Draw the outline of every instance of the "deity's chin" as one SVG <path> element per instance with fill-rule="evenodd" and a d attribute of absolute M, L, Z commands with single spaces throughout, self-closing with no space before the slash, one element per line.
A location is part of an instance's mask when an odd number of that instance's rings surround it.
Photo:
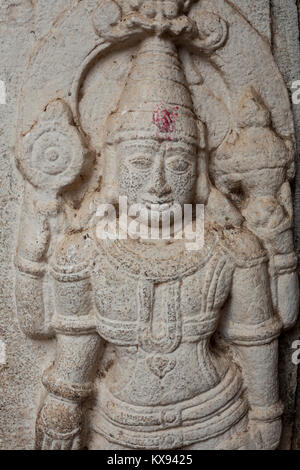
<path fill-rule="evenodd" d="M 183 221 L 183 213 L 181 205 L 172 203 L 155 204 L 149 203 L 145 203 L 144 207 L 135 218 L 136 223 L 140 224 L 141 228 L 144 227 L 145 231 L 151 229 L 154 235 L 158 229 L 160 233 L 159 238 L 163 238 L 163 234 L 168 234 L 172 235 L 178 231 L 181 230 Z"/>

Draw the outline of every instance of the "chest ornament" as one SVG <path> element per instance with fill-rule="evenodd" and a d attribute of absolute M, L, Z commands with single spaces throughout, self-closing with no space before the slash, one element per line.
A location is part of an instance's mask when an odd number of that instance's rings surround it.
<path fill-rule="evenodd" d="M 214 307 L 215 296 L 218 282 L 225 265 L 224 255 L 217 249 L 211 257 L 212 245 L 208 244 L 203 252 L 191 253 L 174 247 L 173 256 L 171 251 L 161 254 L 161 249 L 146 248 L 137 243 L 124 244 L 119 241 L 105 241 L 98 242 L 97 249 L 98 253 L 95 268 L 96 276 L 104 277 L 108 280 L 122 284 L 123 279 L 130 277 L 134 281 L 135 299 L 133 303 L 134 313 L 131 321 L 124 321 L 110 318 L 107 303 L 99 304 L 97 316 L 97 327 L 100 335 L 109 342 L 123 346 L 129 346 L 136 345 L 149 356 L 147 363 L 151 371 L 159 377 L 163 377 L 176 366 L 167 355 L 174 352 L 182 342 L 197 342 L 201 338 L 209 337 L 215 330 L 217 322 L 217 312 Z M 182 303 L 182 292 L 185 277 L 194 275 L 199 269 L 204 269 L 202 284 L 199 288 L 199 311 L 193 315 L 184 315 Z M 163 266 L 159 257 L 163 257 Z"/>
<path fill-rule="evenodd" d="M 161 379 L 165 377 L 167 373 L 171 372 L 175 367 L 176 365 L 176 360 L 171 360 L 167 357 L 162 355 L 154 355 L 156 356 L 152 356 L 147 359 L 147 364 L 151 372 L 155 375 Z"/>
<path fill-rule="evenodd" d="M 145 352 L 150 353 L 156 351 L 162 353 L 170 353 L 177 349 L 182 339 L 182 327 L 180 307 L 180 282 L 168 283 L 165 287 L 165 299 L 163 308 L 163 312 L 165 329 L 165 334 L 158 338 L 154 337 L 153 331 L 154 295 L 154 284 L 148 281 L 140 280 L 138 284 L 138 316 L 139 320 L 138 333 L 138 339 L 140 346 Z"/>
<path fill-rule="evenodd" d="M 155 284 L 175 282 L 193 274 L 207 264 L 215 250 L 218 241 L 218 237 L 216 233 L 207 231 L 208 235 L 205 245 L 201 251 L 192 251 L 186 250 L 185 240 L 179 240 L 163 247 L 144 243 L 134 240 L 129 239 L 125 240 L 102 240 L 98 239 L 95 242 L 99 260 L 101 264 L 108 265 L 125 276 L 137 280 L 144 279 Z"/>

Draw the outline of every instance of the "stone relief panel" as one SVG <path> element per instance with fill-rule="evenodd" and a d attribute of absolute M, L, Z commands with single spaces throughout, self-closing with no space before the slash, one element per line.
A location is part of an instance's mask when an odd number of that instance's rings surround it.
<path fill-rule="evenodd" d="M 33 53 L 26 71 L 19 100 L 16 164 L 25 181 L 15 258 L 17 315 L 20 327 L 28 337 L 56 347 L 53 361 L 41 378 L 45 391 L 36 410 L 36 449 L 277 449 L 280 439 L 283 408 L 278 389 L 278 336 L 296 323 L 299 304 L 295 254 L 293 243 L 293 213 L 290 183 L 294 176 L 295 140 L 289 97 L 268 43 L 227 0 L 146 0 L 81 0 L 61 15 Z M 187 251 L 185 237 L 177 237 L 174 223 L 171 240 L 146 240 L 141 237 L 102 238 L 97 237 L 98 207 L 106 203 L 118 209 L 119 196 L 126 197 L 130 205 L 145 205 L 147 217 L 139 221 L 146 227 L 151 213 L 158 212 L 160 221 L 169 216 L 174 205 L 203 205 L 205 214 L 204 245 L 200 250 Z"/>

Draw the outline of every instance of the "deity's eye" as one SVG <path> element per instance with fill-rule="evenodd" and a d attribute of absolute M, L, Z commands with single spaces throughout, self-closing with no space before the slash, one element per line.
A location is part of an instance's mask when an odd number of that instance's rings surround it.
<path fill-rule="evenodd" d="M 133 158 L 130 160 L 130 164 L 136 169 L 141 170 L 147 170 L 151 168 L 153 162 L 152 161 L 150 158 L 144 156 L 141 156 Z"/>
<path fill-rule="evenodd" d="M 167 160 L 166 165 L 169 170 L 174 172 L 177 173 L 183 173 L 189 170 L 191 164 L 188 160 L 178 156 L 179 157 L 172 157 Z"/>

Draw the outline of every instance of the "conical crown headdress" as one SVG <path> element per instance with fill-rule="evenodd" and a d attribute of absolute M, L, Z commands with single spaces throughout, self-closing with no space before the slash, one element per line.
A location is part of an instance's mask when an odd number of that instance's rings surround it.
<path fill-rule="evenodd" d="M 198 132 L 192 99 L 181 63 L 178 57 L 177 49 L 171 40 L 157 37 L 150 37 L 143 42 L 135 60 L 119 103 L 117 111 L 110 116 L 107 128 L 107 143 L 115 143 L 126 140 L 152 138 L 156 137 L 176 141 L 185 141 L 193 145 L 198 145 Z"/>

